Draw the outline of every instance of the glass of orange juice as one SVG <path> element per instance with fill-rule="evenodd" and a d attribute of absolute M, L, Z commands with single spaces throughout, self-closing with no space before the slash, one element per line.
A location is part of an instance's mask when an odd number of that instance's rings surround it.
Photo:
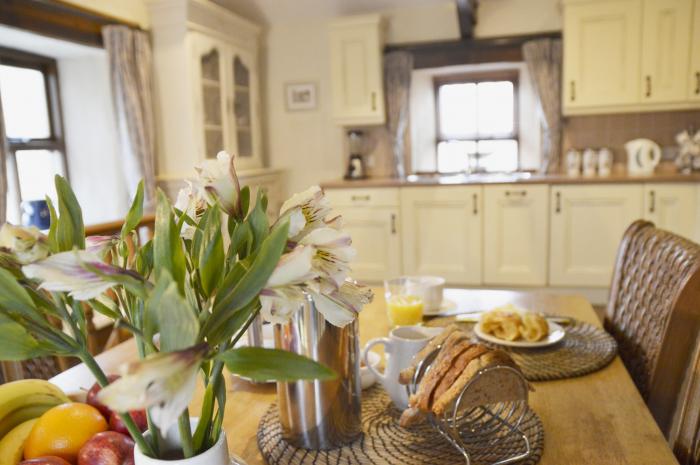
<path fill-rule="evenodd" d="M 422 323 L 424 304 L 421 291 L 418 287 L 419 283 L 406 277 L 385 280 L 385 296 L 388 316 L 392 326 L 410 326 Z"/>

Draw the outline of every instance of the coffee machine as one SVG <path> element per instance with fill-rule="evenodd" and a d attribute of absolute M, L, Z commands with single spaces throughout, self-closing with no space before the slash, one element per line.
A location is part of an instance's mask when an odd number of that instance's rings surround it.
<path fill-rule="evenodd" d="M 348 132 L 349 160 L 347 170 L 344 178 L 350 180 L 365 179 L 367 176 L 364 159 L 367 148 L 366 138 L 363 132 L 358 130 L 352 130 Z"/>

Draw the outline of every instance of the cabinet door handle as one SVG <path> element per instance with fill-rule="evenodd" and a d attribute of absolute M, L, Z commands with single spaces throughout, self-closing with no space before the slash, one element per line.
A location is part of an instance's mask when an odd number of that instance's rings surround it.
<path fill-rule="evenodd" d="M 651 76 L 649 75 L 647 75 L 645 79 L 646 81 L 646 94 L 645 92 L 646 97 L 650 97 L 652 93 L 652 89 Z"/>
<path fill-rule="evenodd" d="M 473 208 L 473 215 L 477 215 L 478 213 L 478 196 L 477 194 L 473 194 L 472 198 Z"/>
<path fill-rule="evenodd" d="M 570 81 L 570 101 L 575 101 L 576 97 L 576 92 L 575 81 L 571 80 L 573 81 Z"/>
<path fill-rule="evenodd" d="M 370 195 L 352 195 L 351 198 L 352 201 L 369 201 L 370 199 Z"/>
<path fill-rule="evenodd" d="M 376 101 L 377 99 L 376 92 L 372 91 L 374 92 L 371 92 L 371 109 L 372 111 L 376 111 L 377 101 Z"/>
<path fill-rule="evenodd" d="M 559 214 L 561 211 L 561 194 L 560 192 L 556 192 L 555 199 L 556 197 L 555 209 L 555 213 Z"/>
<path fill-rule="evenodd" d="M 397 231 L 396 226 L 396 214 L 392 213 L 390 218 L 390 222 L 391 234 L 394 235 L 395 235 Z"/>
<path fill-rule="evenodd" d="M 695 73 L 695 78 L 696 82 L 695 93 L 696 95 L 700 95 L 700 71 L 699 71 Z"/>
<path fill-rule="evenodd" d="M 505 196 L 508 197 L 525 197 L 527 196 L 527 192 L 526 190 L 514 191 L 509 190 L 505 192 Z"/>
<path fill-rule="evenodd" d="M 649 194 L 650 196 L 650 200 L 649 213 L 655 213 L 655 204 L 656 200 L 655 191 L 651 190 Z"/>

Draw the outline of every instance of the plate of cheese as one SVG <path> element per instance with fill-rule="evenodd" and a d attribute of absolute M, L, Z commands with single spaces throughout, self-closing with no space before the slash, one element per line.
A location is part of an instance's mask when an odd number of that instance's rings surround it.
<path fill-rule="evenodd" d="M 483 313 L 474 328 L 475 333 L 480 339 L 497 344 L 513 347 L 529 348 L 546 347 L 557 343 L 565 337 L 565 329 L 554 321 L 548 321 L 543 314 L 523 309 L 510 304 Z"/>

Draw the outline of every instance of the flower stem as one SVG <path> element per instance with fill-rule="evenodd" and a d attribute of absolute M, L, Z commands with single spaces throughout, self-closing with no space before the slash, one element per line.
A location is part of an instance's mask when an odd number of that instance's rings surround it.
<path fill-rule="evenodd" d="M 178 422 L 180 438 L 184 458 L 189 458 L 193 457 L 194 453 L 193 448 L 192 435 L 190 423 L 190 419 L 188 409 L 185 409 L 178 419 Z"/>
<path fill-rule="evenodd" d="M 141 432 L 138 428 L 130 414 L 125 412 L 119 414 L 120 417 L 131 436 L 142 452 L 147 455 L 153 457 L 154 455 L 152 448 L 146 441 Z M 87 351 L 83 351 L 79 356 L 80 360 L 85 364 L 95 377 L 98 383 L 102 387 L 106 387 L 109 383 L 108 379 L 93 357 Z"/>

